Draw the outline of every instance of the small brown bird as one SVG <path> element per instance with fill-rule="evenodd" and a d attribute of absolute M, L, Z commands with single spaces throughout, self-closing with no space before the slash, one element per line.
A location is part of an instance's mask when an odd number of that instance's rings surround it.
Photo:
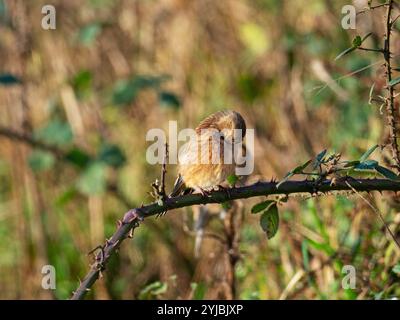
<path fill-rule="evenodd" d="M 235 160 L 234 149 L 235 144 L 241 142 L 246 133 L 246 125 L 244 119 L 237 111 L 227 110 L 215 113 L 209 116 L 200 123 L 195 130 L 196 132 L 196 140 L 188 143 L 180 150 L 178 171 L 179 175 L 172 192 L 170 196 L 177 196 L 185 187 L 199 191 L 204 195 L 205 191 L 220 185 L 231 175 L 235 173 L 236 164 Z M 230 148 L 232 157 L 230 160 L 226 157 L 226 148 Z"/>
<path fill-rule="evenodd" d="M 205 195 L 208 190 L 217 186 L 221 186 L 229 176 L 235 173 L 236 165 L 235 144 L 242 142 L 246 132 L 246 125 L 244 119 L 238 112 L 228 110 L 218 112 L 211 115 L 202 121 L 195 130 L 197 136 L 187 144 L 180 150 L 179 159 L 178 177 L 176 181 L 172 192 L 169 196 L 176 196 L 182 192 L 185 188 L 190 188 Z M 203 237 L 205 228 L 209 220 L 209 213 L 207 208 L 200 206 L 195 206 L 193 209 L 194 229 L 195 233 L 195 257 L 199 257 Z M 240 151 L 245 152 L 244 144 Z"/>

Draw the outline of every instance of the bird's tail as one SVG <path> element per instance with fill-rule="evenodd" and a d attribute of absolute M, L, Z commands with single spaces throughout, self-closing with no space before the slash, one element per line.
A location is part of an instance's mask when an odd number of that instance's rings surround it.
<path fill-rule="evenodd" d="M 172 191 L 169 195 L 169 197 L 174 197 L 179 195 L 183 190 L 184 186 L 184 182 L 182 176 L 179 174 L 174 184 L 173 190 Z"/>
<path fill-rule="evenodd" d="M 180 195 L 183 190 L 184 186 L 184 183 L 181 175 L 179 174 L 174 184 L 174 186 L 172 192 L 167 196 L 170 197 L 174 197 Z M 159 217 L 164 216 L 167 212 L 168 211 L 164 211 L 160 213 L 156 216 Z"/>

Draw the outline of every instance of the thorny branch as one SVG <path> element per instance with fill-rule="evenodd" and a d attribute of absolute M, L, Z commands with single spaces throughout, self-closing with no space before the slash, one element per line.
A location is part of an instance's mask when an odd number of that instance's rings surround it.
<path fill-rule="evenodd" d="M 83 281 L 81 281 L 78 289 L 73 293 L 72 300 L 81 300 L 90 289 L 97 280 L 102 276 L 102 272 L 111 255 L 118 249 L 121 243 L 125 238 L 133 236 L 133 231 L 139 224 L 141 217 L 133 210 L 129 210 L 125 215 L 122 221 L 118 221 L 118 226 L 117 230 L 111 238 L 106 240 L 105 244 L 95 249 L 96 251 L 98 248 L 98 252 L 95 256 L 95 262 L 91 265 L 91 269 Z"/>
<path fill-rule="evenodd" d="M 294 181 L 286 181 L 282 183 L 277 187 L 278 182 L 258 182 L 249 186 L 229 188 L 229 189 L 211 191 L 207 195 L 197 194 L 184 195 L 167 199 L 161 204 L 157 202 L 128 211 L 124 216 L 113 236 L 102 246 L 100 251 L 96 256 L 95 262 L 88 273 L 71 298 L 76 300 L 83 299 L 86 294 L 98 279 L 105 268 L 108 260 L 112 254 L 116 251 L 124 239 L 130 235 L 133 229 L 139 226 L 140 222 L 144 219 L 168 210 L 201 204 L 214 203 L 222 203 L 229 200 L 241 199 L 260 196 L 276 195 L 280 194 L 289 195 L 301 193 L 307 193 L 315 195 L 337 191 L 348 191 L 357 190 L 358 192 L 383 191 L 392 191 L 396 192 L 400 191 L 400 182 L 386 179 L 359 179 L 344 177 L 335 181 L 335 183 L 329 179 L 322 181 L 316 185 L 314 180 Z"/>
<path fill-rule="evenodd" d="M 384 46 L 383 53 L 385 61 L 387 86 L 387 92 L 388 90 L 386 105 L 387 119 L 389 128 L 390 136 L 390 142 L 391 146 L 392 156 L 395 162 L 395 167 L 398 173 L 400 171 L 400 154 L 397 140 L 398 138 L 398 134 L 396 124 L 396 114 L 394 98 L 394 86 L 389 84 L 392 79 L 391 54 L 390 47 L 391 33 L 393 25 L 395 21 L 392 21 L 392 10 L 394 5 L 393 0 L 389 0 L 387 7 L 386 16 L 386 26 Z"/>
<path fill-rule="evenodd" d="M 57 159 L 71 165 L 73 163 L 69 161 L 67 156 L 71 149 L 69 150 L 65 150 L 57 146 L 49 144 L 43 141 L 36 138 L 31 134 L 22 133 L 20 131 L 8 128 L 9 127 L 0 126 L 0 136 L 4 137 L 13 141 L 25 144 L 43 151 L 47 151 L 53 154 Z M 122 191 L 117 184 L 113 181 L 108 181 L 106 187 L 108 192 L 112 195 L 126 207 L 128 208 L 132 208 L 136 206 Z M 174 252 L 175 245 L 168 236 L 164 234 L 157 223 L 152 222 L 146 225 L 156 232 L 165 242 L 171 248 L 171 252 Z M 176 255 L 177 259 L 181 259 L 181 255 Z M 168 153 L 168 146 L 166 145 L 167 151 Z M 166 170 L 165 165 L 163 170 L 167 171 Z M 167 163 L 166 158 L 164 163 Z M 187 263 L 187 260 L 182 262 Z M 85 150 L 82 151 L 86 152 Z"/>
<path fill-rule="evenodd" d="M 386 85 L 387 93 L 383 100 L 384 100 L 383 105 L 386 105 L 387 123 L 389 130 L 389 142 L 391 149 L 392 157 L 394 162 L 393 166 L 399 174 L 400 172 L 400 153 L 398 143 L 399 133 L 398 135 L 397 121 L 398 111 L 396 110 L 395 99 L 395 85 L 391 83 L 392 79 L 392 72 L 393 70 L 391 62 L 392 57 L 391 46 L 391 34 L 393 30 L 393 26 L 400 16 L 399 14 L 392 20 L 392 12 L 395 6 L 399 9 L 399 5 L 393 0 L 388 0 L 387 2 L 373 6 L 369 2 L 369 6 L 365 9 L 356 13 L 359 14 L 379 8 L 384 7 L 386 8 L 385 21 L 385 31 L 383 48 L 375 49 L 367 48 L 358 46 L 357 49 L 359 50 L 382 53 L 384 58 L 384 62 L 386 79 Z"/>

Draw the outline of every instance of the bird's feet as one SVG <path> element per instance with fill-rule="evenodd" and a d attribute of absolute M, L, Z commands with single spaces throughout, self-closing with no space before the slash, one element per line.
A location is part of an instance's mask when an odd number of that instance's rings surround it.
<path fill-rule="evenodd" d="M 194 190 L 195 192 L 200 193 L 203 197 L 207 197 L 210 196 L 211 191 L 213 191 L 213 189 L 199 187 L 195 187 Z"/>

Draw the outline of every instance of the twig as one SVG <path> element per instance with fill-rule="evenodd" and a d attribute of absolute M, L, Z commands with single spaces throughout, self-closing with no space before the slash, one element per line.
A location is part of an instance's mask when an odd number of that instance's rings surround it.
<path fill-rule="evenodd" d="M 119 225 L 117 230 L 111 238 L 110 240 L 106 240 L 105 244 L 97 248 L 101 249 L 95 257 L 95 261 L 86 277 L 81 281 L 79 286 L 77 290 L 72 295 L 71 300 L 79 300 L 83 299 L 86 294 L 97 280 L 101 277 L 101 273 L 105 268 L 105 266 L 108 261 L 110 257 L 119 247 L 122 241 L 128 237 L 136 227 L 138 227 L 140 222 L 142 219 L 140 215 L 140 209 L 135 209 L 127 212 Z"/>
<path fill-rule="evenodd" d="M 390 44 L 391 34 L 393 23 L 391 19 L 392 10 L 393 6 L 393 0 L 389 0 L 387 7 L 386 16 L 386 27 L 383 53 L 385 61 L 386 71 L 386 80 L 387 90 L 386 105 L 387 119 L 389 128 L 390 140 L 392 155 L 393 159 L 395 162 L 395 167 L 399 173 L 400 171 L 400 154 L 398 144 L 397 142 L 398 136 L 395 117 L 394 89 L 394 86 L 388 85 L 392 79 L 391 57 Z"/>
<path fill-rule="evenodd" d="M 368 12 L 375 9 L 385 6 L 386 6 L 390 3 L 383 3 L 378 5 L 367 7 L 365 9 L 358 12 L 357 11 L 357 15 L 367 12 Z"/>
<path fill-rule="evenodd" d="M 395 19 L 393 19 L 392 23 L 391 21 L 392 26 L 393 26 L 400 16 L 400 13 L 399 15 L 397 15 Z"/>
<path fill-rule="evenodd" d="M 388 232 L 399 249 L 400 249 L 400 244 L 384 219 L 384 218 L 379 210 L 374 206 L 364 197 L 356 190 L 346 181 L 346 183 L 351 189 L 354 193 L 355 193 L 378 215 L 385 228 Z"/>
<path fill-rule="evenodd" d="M 4 127 L 0 127 L 0 136 L 3 136 L 8 138 L 9 139 L 14 140 L 25 143 L 31 146 L 31 147 L 35 147 L 45 151 L 48 151 L 53 154 L 58 158 L 62 158 L 65 156 L 65 152 L 53 145 L 47 144 L 46 143 L 36 139 L 30 134 L 24 133 L 11 129 Z"/>
<path fill-rule="evenodd" d="M 127 212 L 117 230 L 111 238 L 104 246 L 104 251 L 103 258 L 100 256 L 78 288 L 74 293 L 72 299 L 83 299 L 85 295 L 90 289 L 99 277 L 101 271 L 103 271 L 111 254 L 113 254 L 133 228 L 137 227 L 142 219 L 173 209 L 201 204 L 214 203 L 222 203 L 230 199 L 237 199 L 280 194 L 288 195 L 300 193 L 311 193 L 320 192 L 324 193 L 332 191 L 355 190 L 359 192 L 368 191 L 392 191 L 396 192 L 400 191 L 400 182 L 383 179 L 352 179 L 350 182 L 340 179 L 333 185 L 331 180 L 327 180 L 323 181 L 316 186 L 314 181 L 287 181 L 283 183 L 277 188 L 277 182 L 258 182 L 252 185 L 222 190 L 218 190 L 210 191 L 207 196 L 196 194 L 182 195 L 177 197 L 167 198 L 162 205 L 156 202 L 150 204 L 139 208 L 133 209 Z"/>
<path fill-rule="evenodd" d="M 382 49 L 376 49 L 370 48 L 358 47 L 357 49 L 365 51 L 376 52 L 384 53 L 383 52 L 385 51 Z"/>
<path fill-rule="evenodd" d="M 166 169 L 166 165 L 168 161 L 169 153 L 168 148 L 168 144 L 166 141 L 165 146 L 165 151 L 163 165 L 162 163 L 161 179 L 160 194 L 164 197 L 166 196 L 165 187 L 165 178 L 167 170 Z"/>

